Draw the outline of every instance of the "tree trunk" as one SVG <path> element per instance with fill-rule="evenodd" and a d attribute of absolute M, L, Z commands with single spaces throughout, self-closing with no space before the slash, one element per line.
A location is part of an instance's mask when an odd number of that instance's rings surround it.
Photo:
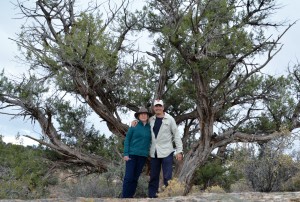
<path fill-rule="evenodd" d="M 184 195 L 188 194 L 192 186 L 194 174 L 197 168 L 200 166 L 204 165 L 210 154 L 213 149 L 212 147 L 206 148 L 204 148 L 204 146 L 202 142 L 200 142 L 185 156 L 183 165 L 180 173 L 178 178 L 180 182 L 184 183 L 185 185 Z"/>
<path fill-rule="evenodd" d="M 215 147 L 212 141 L 213 132 L 214 114 L 213 108 L 209 99 L 208 98 L 208 88 L 204 78 L 197 67 L 192 69 L 192 74 L 193 72 L 192 78 L 195 84 L 196 89 L 197 103 L 197 111 L 199 123 L 200 133 L 200 137 L 198 142 L 188 153 L 185 158 L 183 167 L 179 175 L 179 181 L 185 184 L 185 188 L 184 195 L 188 194 L 191 188 L 193 177 L 195 172 L 198 167 L 204 165 L 204 164 Z"/>

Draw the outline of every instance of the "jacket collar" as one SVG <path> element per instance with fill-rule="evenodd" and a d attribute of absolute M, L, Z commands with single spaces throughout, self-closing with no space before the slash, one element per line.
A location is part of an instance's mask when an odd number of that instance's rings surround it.
<path fill-rule="evenodd" d="M 164 115 L 163 119 L 168 118 L 169 114 L 165 112 L 164 111 Z M 155 115 L 151 117 L 155 118 L 153 119 L 156 119 L 158 117 Z"/>
<path fill-rule="evenodd" d="M 142 121 L 138 121 L 138 124 L 142 126 L 144 126 L 143 122 Z M 147 126 L 145 125 L 150 124 L 148 122 L 144 125 Z"/>

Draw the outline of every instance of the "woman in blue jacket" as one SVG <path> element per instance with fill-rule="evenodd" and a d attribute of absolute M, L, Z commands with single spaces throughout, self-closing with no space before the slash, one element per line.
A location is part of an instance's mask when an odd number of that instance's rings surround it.
<path fill-rule="evenodd" d="M 124 146 L 124 159 L 126 162 L 126 166 L 125 175 L 124 179 L 123 184 L 122 198 L 133 198 L 135 193 L 139 177 L 142 171 L 147 159 L 149 155 L 149 149 L 151 141 L 151 135 L 150 126 L 148 120 L 151 115 L 146 108 L 142 107 L 136 112 L 134 116 L 139 120 L 138 124 L 134 127 L 130 127 L 126 135 Z"/>

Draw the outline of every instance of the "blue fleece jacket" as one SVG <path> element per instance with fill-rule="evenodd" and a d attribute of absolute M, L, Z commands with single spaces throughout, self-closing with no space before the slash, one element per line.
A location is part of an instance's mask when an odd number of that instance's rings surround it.
<path fill-rule="evenodd" d="M 126 132 L 126 136 L 124 144 L 124 156 L 135 155 L 148 157 L 149 155 L 149 149 L 151 141 L 151 132 L 149 123 L 148 123 L 144 125 L 140 120 L 137 125 L 134 127 L 130 127 L 127 133 Z"/>

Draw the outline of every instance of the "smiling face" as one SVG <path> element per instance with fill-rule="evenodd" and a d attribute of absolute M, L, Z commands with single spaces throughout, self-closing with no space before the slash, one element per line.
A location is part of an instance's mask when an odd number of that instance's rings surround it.
<path fill-rule="evenodd" d="M 138 118 L 140 118 L 138 119 L 144 123 L 146 123 L 148 119 L 149 118 L 147 113 L 141 113 L 142 114 L 139 114 Z"/>
<path fill-rule="evenodd" d="M 164 106 L 163 106 L 159 104 L 158 104 L 154 106 L 154 111 L 157 117 L 158 116 L 163 116 L 164 114 Z"/>

